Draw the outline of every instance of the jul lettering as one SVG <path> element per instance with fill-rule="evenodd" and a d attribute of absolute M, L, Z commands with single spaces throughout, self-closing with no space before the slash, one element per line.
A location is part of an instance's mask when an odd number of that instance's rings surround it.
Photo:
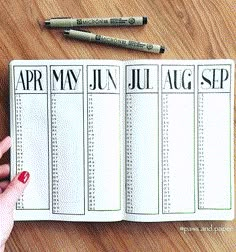
<path fill-rule="evenodd" d="M 135 89 L 140 90 L 149 89 L 153 89 L 152 85 L 150 83 L 150 69 L 132 69 L 131 72 L 131 80 L 128 84 L 128 88 L 131 90 Z"/>

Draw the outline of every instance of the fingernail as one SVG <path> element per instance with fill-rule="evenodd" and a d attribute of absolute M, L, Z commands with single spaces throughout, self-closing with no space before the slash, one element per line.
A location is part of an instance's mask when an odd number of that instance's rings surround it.
<path fill-rule="evenodd" d="M 30 176 L 29 172 L 25 171 L 24 171 L 22 172 L 21 172 L 18 178 L 18 180 L 24 184 L 27 182 Z"/>

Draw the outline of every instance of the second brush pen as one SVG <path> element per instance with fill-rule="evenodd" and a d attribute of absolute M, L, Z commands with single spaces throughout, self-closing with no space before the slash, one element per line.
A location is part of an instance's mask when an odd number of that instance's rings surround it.
<path fill-rule="evenodd" d="M 121 47 L 136 50 L 148 52 L 157 53 L 164 53 L 165 51 L 165 47 L 161 45 L 151 44 L 148 43 L 135 41 L 122 39 L 111 37 L 100 35 L 95 34 L 87 31 L 81 31 L 77 30 L 69 29 L 64 31 L 64 35 L 67 37 L 75 39 L 81 40 L 98 43 L 107 44 L 113 46 Z"/>

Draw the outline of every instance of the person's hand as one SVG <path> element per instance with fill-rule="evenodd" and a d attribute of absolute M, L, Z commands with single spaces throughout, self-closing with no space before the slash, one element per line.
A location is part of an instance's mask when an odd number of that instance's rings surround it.
<path fill-rule="evenodd" d="M 19 174 L 10 182 L 6 179 L 9 177 L 9 164 L 5 164 L 0 166 L 0 252 L 4 251 L 5 244 L 12 230 L 14 221 L 13 218 L 13 214 L 15 207 L 15 205 L 18 199 L 27 185 L 28 184 L 29 174 L 28 172 L 24 171 Z M 4 153 L 9 149 L 11 145 L 11 141 L 10 137 L 6 137 L 3 141 L 0 142 L 0 159 Z"/>

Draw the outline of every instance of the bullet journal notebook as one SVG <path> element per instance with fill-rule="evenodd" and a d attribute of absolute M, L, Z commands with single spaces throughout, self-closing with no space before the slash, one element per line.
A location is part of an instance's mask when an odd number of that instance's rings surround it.
<path fill-rule="evenodd" d="M 31 181 L 16 205 L 15 220 L 107 221 L 118 221 L 122 220 L 139 221 L 213 220 L 231 220 L 234 216 L 234 145 L 233 141 L 234 95 L 234 62 L 230 60 L 137 60 L 127 61 L 105 60 L 18 60 L 10 62 L 10 127 L 12 140 L 11 157 L 11 176 L 23 170 L 28 170 L 31 175 Z"/>

